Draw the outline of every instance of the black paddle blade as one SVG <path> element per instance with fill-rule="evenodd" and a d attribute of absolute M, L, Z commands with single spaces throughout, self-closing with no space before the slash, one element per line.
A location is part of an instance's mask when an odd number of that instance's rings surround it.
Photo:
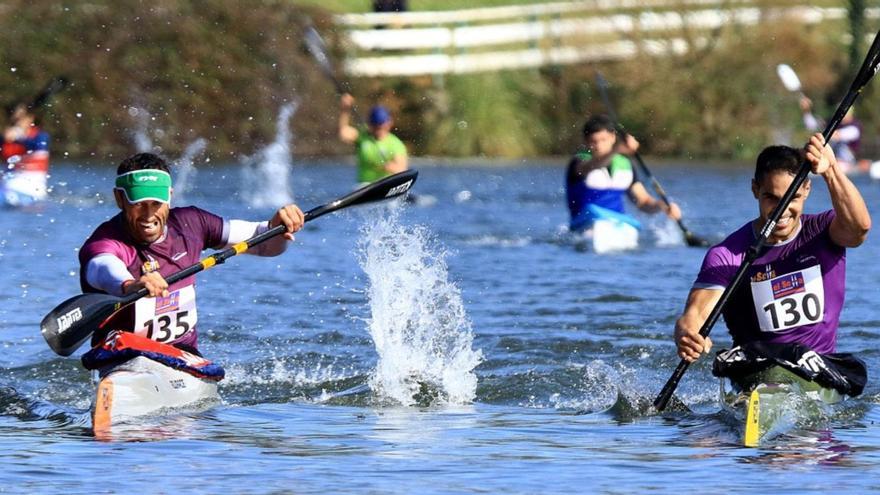
<path fill-rule="evenodd" d="M 699 237 L 690 232 L 685 232 L 685 240 L 688 246 L 693 247 L 710 247 L 711 243 L 705 239 Z"/>
<path fill-rule="evenodd" d="M 329 59 L 326 53 L 326 47 L 322 38 L 313 25 L 309 25 L 306 29 L 304 39 L 307 48 L 315 60 L 321 67 L 325 74 L 333 74 L 333 69 Z"/>
<path fill-rule="evenodd" d="M 103 322 L 120 308 L 122 299 L 106 294 L 81 294 L 65 301 L 52 310 L 41 322 L 41 333 L 51 349 L 56 353 L 62 356 L 69 356 L 79 348 Z"/>
<path fill-rule="evenodd" d="M 309 221 L 323 215 L 346 207 L 385 200 L 406 194 L 413 186 L 419 173 L 414 170 L 408 170 L 387 177 L 356 190 L 339 199 L 325 205 L 317 207 L 305 213 L 305 221 Z"/>
<path fill-rule="evenodd" d="M 27 107 L 31 110 L 33 110 L 41 107 L 47 103 L 51 96 L 63 90 L 68 84 L 68 79 L 64 77 L 57 77 L 48 83 L 38 95 L 34 99 L 32 103 Z"/>

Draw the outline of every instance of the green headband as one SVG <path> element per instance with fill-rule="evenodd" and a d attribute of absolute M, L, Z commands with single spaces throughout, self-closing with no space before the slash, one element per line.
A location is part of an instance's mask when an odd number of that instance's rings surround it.
<path fill-rule="evenodd" d="M 170 174 L 161 170 L 153 169 L 140 169 L 117 176 L 115 183 L 116 189 L 121 190 L 130 204 L 151 200 L 166 203 L 170 202 L 170 194 L 172 183 Z"/>

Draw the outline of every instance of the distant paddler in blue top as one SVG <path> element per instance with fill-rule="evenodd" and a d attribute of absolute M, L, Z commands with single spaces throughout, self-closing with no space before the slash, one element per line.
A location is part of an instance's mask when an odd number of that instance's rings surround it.
<path fill-rule="evenodd" d="M 641 182 L 637 181 L 628 155 L 635 153 L 639 146 L 638 140 L 627 134 L 619 141 L 614 122 L 608 116 L 598 115 L 589 119 L 583 128 L 584 148 L 572 157 L 566 173 L 566 183 L 567 201 L 571 216 L 570 231 L 582 231 L 592 229 L 597 220 L 610 220 L 615 223 L 626 224 L 638 229 L 641 225 L 636 219 L 626 214 L 624 206 L 624 196 L 628 196 L 638 209 L 647 213 L 663 212 L 676 221 L 681 218 L 679 206 L 673 202 L 666 204 L 650 195 Z"/>
<path fill-rule="evenodd" d="M 359 128 L 351 125 L 351 117 L 354 100 L 352 95 L 345 93 L 341 95 L 341 107 L 339 119 L 339 137 L 344 143 L 355 144 L 356 148 L 358 171 L 358 183 L 370 183 L 396 173 L 402 172 L 408 169 L 408 160 L 407 149 L 401 140 L 391 132 L 393 125 L 393 120 L 390 113 L 385 107 L 377 105 L 371 109 L 366 128 Z"/>

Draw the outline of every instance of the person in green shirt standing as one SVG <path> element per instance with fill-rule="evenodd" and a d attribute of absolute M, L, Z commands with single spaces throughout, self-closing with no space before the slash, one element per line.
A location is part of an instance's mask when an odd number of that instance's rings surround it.
<path fill-rule="evenodd" d="M 341 107 L 339 121 L 339 137 L 344 143 L 355 144 L 357 157 L 358 171 L 358 182 L 363 183 L 370 183 L 390 175 L 404 171 L 408 169 L 408 159 L 406 147 L 400 139 L 391 132 L 393 121 L 390 114 L 386 108 L 378 105 L 373 107 L 370 112 L 366 128 L 359 128 L 351 125 L 351 116 L 354 99 L 352 95 L 346 93 L 341 96 Z"/>

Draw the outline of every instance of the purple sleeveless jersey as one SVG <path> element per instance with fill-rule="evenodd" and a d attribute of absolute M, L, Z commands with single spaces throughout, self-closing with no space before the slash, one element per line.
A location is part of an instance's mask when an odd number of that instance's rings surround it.
<path fill-rule="evenodd" d="M 191 206 L 171 209 L 167 223 L 167 234 L 162 241 L 147 245 L 136 244 L 124 227 L 122 213 L 101 224 L 87 240 L 79 252 L 81 289 L 86 293 L 103 292 L 89 285 L 85 278 L 85 268 L 90 260 L 100 254 L 112 254 L 124 262 L 132 276 L 136 279 L 143 275 L 145 267 L 157 264 L 159 273 L 165 277 L 198 262 L 204 249 L 222 247 L 223 218 L 204 210 Z M 134 305 L 121 312 L 108 323 L 100 336 L 97 331 L 93 338 L 93 345 L 102 339 L 105 333 L 115 329 L 131 330 L 134 325 Z M 171 343 L 197 347 L 197 331 L 193 328 Z M 195 283 L 195 276 L 190 276 L 169 286 L 169 292 Z"/>
<path fill-rule="evenodd" d="M 838 323 L 845 296 L 845 278 L 846 250 L 830 240 L 829 227 L 835 215 L 833 209 L 819 214 L 803 214 L 799 232 L 790 241 L 766 247 L 747 272 L 747 277 L 732 295 L 723 312 L 724 318 L 735 345 L 757 340 L 778 343 L 796 342 L 807 346 L 819 353 L 835 353 Z M 722 290 L 731 282 L 747 251 L 757 237 L 751 221 L 707 252 L 693 288 Z"/>

